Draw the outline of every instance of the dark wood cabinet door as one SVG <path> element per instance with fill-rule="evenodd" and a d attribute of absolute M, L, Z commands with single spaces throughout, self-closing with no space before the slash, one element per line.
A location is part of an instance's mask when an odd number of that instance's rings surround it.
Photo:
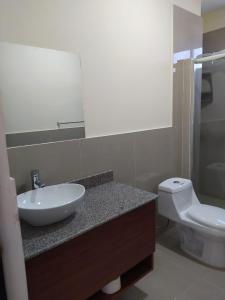
<path fill-rule="evenodd" d="M 94 294 L 106 284 L 127 271 L 151 255 L 152 255 L 155 249 L 155 203 L 153 201 L 148 204 L 136 209 L 94 229 L 43 254 L 26 262 L 29 296 L 29 300 L 48 300 L 52 299 L 75 300 L 83 300 L 88 298 Z"/>

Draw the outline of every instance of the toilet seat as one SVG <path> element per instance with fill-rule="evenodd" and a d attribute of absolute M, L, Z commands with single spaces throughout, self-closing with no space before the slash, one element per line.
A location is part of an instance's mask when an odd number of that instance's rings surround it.
<path fill-rule="evenodd" d="M 216 207 L 207 205 L 203 205 L 199 204 L 200 205 L 195 205 L 188 209 L 187 214 L 192 220 L 198 223 L 212 228 L 221 230 L 225 230 L 225 210 L 221 208 Z"/>

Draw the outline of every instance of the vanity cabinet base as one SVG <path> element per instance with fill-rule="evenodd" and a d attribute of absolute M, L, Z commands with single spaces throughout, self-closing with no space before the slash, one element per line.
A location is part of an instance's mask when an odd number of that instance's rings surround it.
<path fill-rule="evenodd" d="M 48 299 L 83 300 L 88 299 L 92 300 L 115 299 L 124 290 L 152 270 L 153 266 L 153 255 L 155 248 L 155 202 L 153 201 L 147 204 L 121 216 L 63 244 L 36 257 L 27 261 L 26 265 L 29 296 L 29 300 L 50 300 Z M 99 291 L 107 284 L 121 275 L 122 284 L 122 288 L 117 294 L 111 295 L 106 295 Z"/>

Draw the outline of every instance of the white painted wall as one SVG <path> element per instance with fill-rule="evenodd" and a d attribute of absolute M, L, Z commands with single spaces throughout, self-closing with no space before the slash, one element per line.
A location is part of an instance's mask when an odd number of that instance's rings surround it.
<path fill-rule="evenodd" d="M 198 15 L 201 15 L 201 1 L 195 0 L 187 0 L 189 1 L 181 0 L 172 0 L 172 2 L 173 4 L 178 6 L 184 9 L 189 10 L 189 11 L 194 13 Z"/>
<path fill-rule="evenodd" d="M 58 49 L 71 50 L 81 54 L 84 82 L 83 87 L 86 133 L 87 137 L 172 126 L 172 21 L 172 7 L 174 3 L 200 15 L 201 11 L 201 0 L 195 0 L 85 0 L 0 0 L 0 38 L 9 41 L 14 41 L 27 44 Z"/>
<path fill-rule="evenodd" d="M 57 122 L 81 121 L 84 119 L 83 112 L 83 106 L 81 94 L 81 77 L 80 60 L 78 56 L 74 54 L 66 52 L 20 45 L 9 43 L 0 43 L 0 94 L 3 101 L 5 128 L 7 133 L 13 133 L 33 131 L 53 129 L 57 129 Z"/>
<path fill-rule="evenodd" d="M 211 12 L 208 13 L 203 16 L 204 24 L 204 31 L 205 33 L 208 32 L 223 28 L 225 27 L 225 8 L 223 9 L 222 9 Z"/>

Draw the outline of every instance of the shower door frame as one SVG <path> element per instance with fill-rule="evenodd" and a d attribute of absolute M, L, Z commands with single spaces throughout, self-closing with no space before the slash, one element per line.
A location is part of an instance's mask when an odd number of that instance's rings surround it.
<path fill-rule="evenodd" d="M 192 144 L 193 142 L 192 149 L 193 153 L 192 154 L 192 163 L 191 178 L 193 182 L 193 185 L 196 191 L 199 191 L 199 179 L 200 173 L 199 175 L 200 153 L 200 141 L 201 119 L 201 102 L 202 80 L 202 64 L 196 64 L 192 62 L 193 66 L 194 82 L 194 86 L 193 107 L 193 112 L 192 110 L 193 118 L 193 124 L 192 129 L 193 135 Z"/>

